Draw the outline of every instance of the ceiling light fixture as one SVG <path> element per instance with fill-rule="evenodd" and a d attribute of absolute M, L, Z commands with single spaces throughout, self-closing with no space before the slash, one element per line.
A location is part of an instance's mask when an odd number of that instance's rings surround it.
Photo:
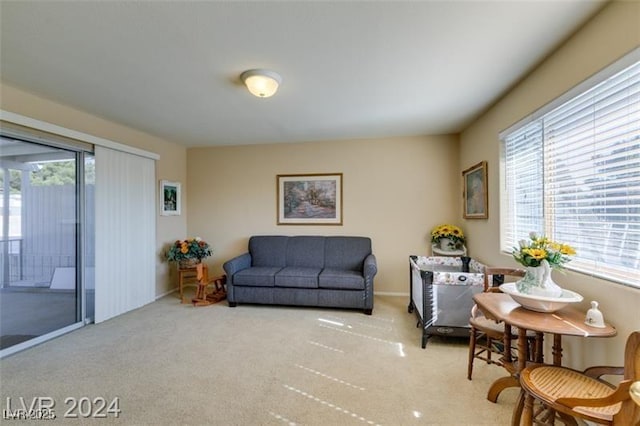
<path fill-rule="evenodd" d="M 258 69 L 251 69 L 253 70 L 248 70 L 242 73 L 240 77 L 246 86 L 250 93 L 258 97 L 265 98 L 269 97 L 275 94 L 282 80 L 280 75 L 270 70 Z"/>

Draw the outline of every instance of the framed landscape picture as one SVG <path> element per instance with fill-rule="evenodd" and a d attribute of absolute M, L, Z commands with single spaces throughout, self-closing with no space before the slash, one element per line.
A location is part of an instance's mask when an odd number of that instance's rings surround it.
<path fill-rule="evenodd" d="M 161 215 L 165 216 L 176 215 L 181 215 L 181 184 L 177 182 L 172 182 L 165 180 L 160 180 L 160 199 Z"/>
<path fill-rule="evenodd" d="M 277 225 L 342 225 L 342 173 L 334 173 L 330 174 L 277 175 Z"/>
<path fill-rule="evenodd" d="M 488 201 L 487 178 L 487 162 L 483 161 L 463 171 L 463 200 L 464 206 L 463 217 L 469 219 L 484 219 L 488 218 Z"/>

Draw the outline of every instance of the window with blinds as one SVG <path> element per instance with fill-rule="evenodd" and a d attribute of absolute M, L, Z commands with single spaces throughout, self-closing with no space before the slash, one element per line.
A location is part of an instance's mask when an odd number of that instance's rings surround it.
<path fill-rule="evenodd" d="M 566 267 L 640 288 L 640 60 L 629 66 L 556 106 L 502 133 L 504 166 L 503 177 L 501 246 L 504 251 L 511 252 L 519 240 L 526 239 L 531 230 L 555 240 L 576 247 L 577 255 Z"/>

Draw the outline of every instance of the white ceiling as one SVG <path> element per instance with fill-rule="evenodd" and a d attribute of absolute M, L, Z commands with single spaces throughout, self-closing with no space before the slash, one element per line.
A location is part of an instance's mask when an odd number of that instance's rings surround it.
<path fill-rule="evenodd" d="M 0 70 L 2 80 L 11 85 L 187 146 L 197 146 L 315 141 L 460 132 L 604 5 L 603 0 L 401 1 L 176 1 L 169 2 L 99 1 L 1 1 Z M 239 82 L 240 72 L 253 68 L 269 68 L 281 74 L 283 82 L 278 93 L 270 99 L 253 98 Z"/>

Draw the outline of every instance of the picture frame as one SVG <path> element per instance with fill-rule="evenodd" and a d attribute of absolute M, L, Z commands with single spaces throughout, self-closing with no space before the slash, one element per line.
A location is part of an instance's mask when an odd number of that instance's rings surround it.
<path fill-rule="evenodd" d="M 342 173 L 328 173 L 324 174 L 287 174 L 277 175 L 277 225 L 343 225 L 342 217 L 343 195 L 342 187 L 343 177 Z"/>
<path fill-rule="evenodd" d="M 487 174 L 487 161 L 482 161 L 470 167 L 462 172 L 463 180 L 463 217 L 466 219 L 488 219 L 488 197 Z"/>
<path fill-rule="evenodd" d="M 163 216 L 172 216 L 181 214 L 181 184 L 178 182 L 174 182 L 166 180 L 160 180 L 160 214 Z"/>

